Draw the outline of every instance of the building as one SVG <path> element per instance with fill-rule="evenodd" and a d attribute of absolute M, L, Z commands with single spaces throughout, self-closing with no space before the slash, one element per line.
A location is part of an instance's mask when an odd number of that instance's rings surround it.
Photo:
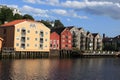
<path fill-rule="evenodd" d="M 0 5 L 0 8 L 9 8 L 13 11 L 13 15 L 18 14 L 22 15 L 21 14 L 21 13 L 19 9 L 13 7 L 9 7 L 5 5 Z"/>
<path fill-rule="evenodd" d="M 70 31 L 72 35 L 72 47 L 73 49 L 77 49 L 80 50 L 80 34 L 78 28 L 77 28 L 74 26 L 69 26 L 68 28 Z"/>
<path fill-rule="evenodd" d="M 93 50 L 102 50 L 102 38 L 99 33 L 92 33 L 93 37 Z"/>
<path fill-rule="evenodd" d="M 53 28 L 52 31 L 54 31 L 60 36 L 59 45 L 60 49 L 63 50 L 71 50 L 72 48 L 72 35 L 69 29 L 64 27 L 59 27 L 57 28 Z"/>
<path fill-rule="evenodd" d="M 81 51 L 85 51 L 86 49 L 86 31 L 82 28 L 78 28 L 80 37 L 79 36 L 80 42 L 80 49 Z"/>
<path fill-rule="evenodd" d="M 60 37 L 59 34 L 54 31 L 54 33 L 51 29 L 50 40 L 50 50 L 59 50 L 60 48 L 60 43 L 59 45 L 60 41 Z"/>
<path fill-rule="evenodd" d="M 120 35 L 119 35 L 115 37 L 105 37 L 105 36 L 104 34 L 103 41 L 103 50 L 110 51 L 120 51 Z"/>
<path fill-rule="evenodd" d="M 0 26 L 0 33 L 1 31 L 0 35 L 0 37 L 1 35 L 4 40 L 3 43 L 3 49 L 5 48 L 9 49 L 10 48 L 14 49 L 15 52 L 49 52 L 50 36 L 50 29 L 45 26 L 44 24 L 29 20 L 16 20 L 12 21 L 8 23 L 4 24 Z"/>
<path fill-rule="evenodd" d="M 0 37 L 0 51 L 1 51 L 3 39 Z"/>
<path fill-rule="evenodd" d="M 87 31 L 86 40 L 86 50 L 94 51 L 93 50 L 93 37 L 92 33 L 88 32 Z"/>

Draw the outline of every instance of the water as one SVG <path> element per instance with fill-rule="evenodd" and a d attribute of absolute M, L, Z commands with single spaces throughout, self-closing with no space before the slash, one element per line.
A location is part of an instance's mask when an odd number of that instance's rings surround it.
<path fill-rule="evenodd" d="M 31 59 L 13 60 L 1 60 L 0 63 L 0 80 L 120 80 L 120 58 L 83 58 L 79 59 Z"/>

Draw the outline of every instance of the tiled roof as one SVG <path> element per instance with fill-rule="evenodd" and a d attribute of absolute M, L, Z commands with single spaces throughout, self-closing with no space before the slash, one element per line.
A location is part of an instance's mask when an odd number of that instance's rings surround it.
<path fill-rule="evenodd" d="M 5 27 L 12 26 L 13 26 L 19 23 L 26 21 L 28 21 L 28 20 L 24 19 L 20 19 L 22 20 L 16 20 L 6 23 L 0 26 L 7 26 Z M 30 21 L 31 21 L 30 19 L 29 22 Z"/>
<path fill-rule="evenodd" d="M 58 28 L 53 28 L 52 27 L 51 32 L 55 32 L 59 34 L 60 36 L 61 32 L 66 28 L 64 27 L 56 27 Z"/>

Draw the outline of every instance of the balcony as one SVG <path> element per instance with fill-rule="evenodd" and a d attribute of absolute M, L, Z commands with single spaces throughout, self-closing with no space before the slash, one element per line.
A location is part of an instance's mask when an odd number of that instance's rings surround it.
<path fill-rule="evenodd" d="M 26 42 L 25 37 L 21 37 L 21 43 L 25 43 Z"/>
<path fill-rule="evenodd" d="M 44 42 L 42 37 L 41 39 L 40 37 L 40 43 L 43 43 Z"/>
<path fill-rule="evenodd" d="M 23 49 L 25 49 L 25 44 L 23 42 L 21 45 L 22 50 Z"/>
<path fill-rule="evenodd" d="M 26 30 L 22 29 L 24 30 L 21 30 L 21 36 L 24 37 L 26 36 Z"/>
<path fill-rule="evenodd" d="M 42 38 L 44 35 L 43 31 L 40 31 L 40 37 Z"/>
<path fill-rule="evenodd" d="M 43 44 L 40 44 L 40 49 L 43 49 Z"/>

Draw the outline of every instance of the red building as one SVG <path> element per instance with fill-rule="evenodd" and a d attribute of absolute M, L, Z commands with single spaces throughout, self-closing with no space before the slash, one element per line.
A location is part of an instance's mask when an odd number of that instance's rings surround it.
<path fill-rule="evenodd" d="M 59 50 L 60 49 L 59 42 L 60 36 L 55 32 L 51 32 L 50 37 L 50 49 L 53 50 Z"/>
<path fill-rule="evenodd" d="M 72 48 L 72 35 L 69 29 L 68 28 L 60 27 L 59 28 L 55 28 L 50 31 L 55 32 L 59 35 L 59 49 L 65 50 L 63 49 L 67 50 L 71 50 Z M 56 34 L 55 33 L 51 35 L 53 40 L 54 38 L 55 40 Z M 58 38 L 57 37 L 57 39 L 58 39 Z"/>

